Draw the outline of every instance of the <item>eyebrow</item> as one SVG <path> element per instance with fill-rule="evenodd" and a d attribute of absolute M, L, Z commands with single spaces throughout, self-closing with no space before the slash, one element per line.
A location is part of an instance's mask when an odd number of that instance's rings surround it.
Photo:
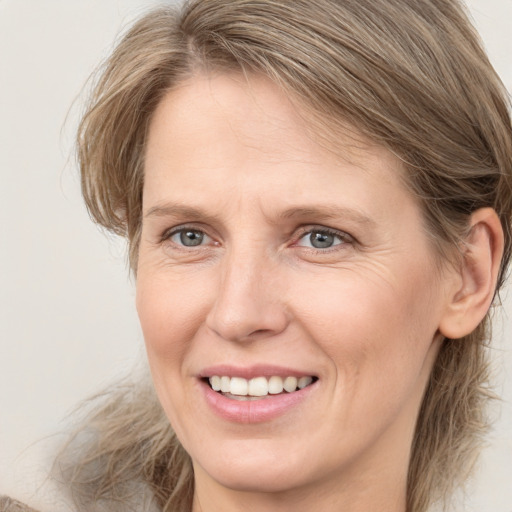
<path fill-rule="evenodd" d="M 144 218 L 153 217 L 185 217 L 194 220 L 214 220 L 218 218 L 214 215 L 211 215 L 202 210 L 202 209 L 179 204 L 180 203 L 165 203 L 167 204 L 157 205 L 151 208 L 144 214 Z"/>
<path fill-rule="evenodd" d="M 348 219 L 362 225 L 372 226 L 376 222 L 359 210 L 336 205 L 318 205 L 320 206 L 304 207 L 300 206 L 294 207 L 290 207 L 278 215 L 283 219 L 306 218 L 312 218 L 320 220 Z"/>
<path fill-rule="evenodd" d="M 375 225 L 376 222 L 359 210 L 336 205 L 315 205 L 311 206 L 292 206 L 281 212 L 277 216 L 276 220 L 303 219 L 327 220 L 346 219 L 362 225 L 371 226 Z M 193 221 L 211 222 L 218 221 L 220 217 L 207 213 L 204 209 L 184 205 L 177 203 L 166 203 L 151 207 L 144 215 L 144 218 L 153 217 L 181 217 Z"/>

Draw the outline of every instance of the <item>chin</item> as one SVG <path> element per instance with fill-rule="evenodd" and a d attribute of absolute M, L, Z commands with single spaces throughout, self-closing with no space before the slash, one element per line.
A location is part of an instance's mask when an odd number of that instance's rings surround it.
<path fill-rule="evenodd" d="M 306 476 L 302 467 L 298 468 L 294 467 L 272 467 L 272 463 L 268 463 L 264 465 L 256 465 L 252 462 L 247 464 L 242 463 L 231 463 L 211 465 L 204 469 L 208 476 L 218 484 L 233 491 L 253 493 L 283 493 L 292 489 L 305 485 Z M 194 468 L 196 472 L 196 463 L 194 463 Z"/>
<path fill-rule="evenodd" d="M 214 442 L 208 448 L 203 444 L 199 451 L 189 452 L 191 456 L 197 481 L 200 474 L 207 477 L 223 487 L 242 492 L 279 493 L 305 485 L 312 478 L 312 471 L 317 465 L 313 458 L 304 453 L 298 446 L 291 446 L 284 438 L 272 439 L 234 440 Z M 322 466 L 317 469 L 317 473 L 323 473 Z"/>

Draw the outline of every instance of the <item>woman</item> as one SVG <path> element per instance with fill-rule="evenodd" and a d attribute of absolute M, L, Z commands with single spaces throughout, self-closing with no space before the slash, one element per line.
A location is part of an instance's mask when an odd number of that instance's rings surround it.
<path fill-rule="evenodd" d="M 158 510 L 393 510 L 424 511 L 468 476 L 479 439 L 486 425 L 483 407 L 488 398 L 485 354 L 489 307 L 504 278 L 510 254 L 512 136 L 506 96 L 459 5 L 451 1 L 314 2 L 208 0 L 188 3 L 179 13 L 164 8 L 139 20 L 108 61 L 80 130 L 79 150 L 84 198 L 96 222 L 129 238 L 131 264 L 137 279 L 137 303 L 156 395 L 140 386 L 119 391 L 95 411 L 76 440 L 81 460 L 63 468 L 80 508 L 93 510 L 151 506 Z"/>

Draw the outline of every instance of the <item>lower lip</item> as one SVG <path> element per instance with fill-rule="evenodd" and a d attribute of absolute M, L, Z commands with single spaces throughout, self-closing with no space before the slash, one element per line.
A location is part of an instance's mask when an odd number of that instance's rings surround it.
<path fill-rule="evenodd" d="M 318 381 L 300 390 L 290 393 L 284 393 L 276 395 L 267 395 L 267 397 L 256 400 L 241 400 L 231 399 L 226 397 L 220 393 L 215 391 L 205 382 L 201 380 L 200 383 L 207 403 L 216 415 L 231 422 L 247 424 L 267 422 L 279 417 L 300 406 L 303 402 L 317 386 Z"/>

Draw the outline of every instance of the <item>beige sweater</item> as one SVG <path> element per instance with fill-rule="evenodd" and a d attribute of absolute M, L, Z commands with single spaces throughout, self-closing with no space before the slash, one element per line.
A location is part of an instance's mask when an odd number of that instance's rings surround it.
<path fill-rule="evenodd" d="M 0 512 L 37 512 L 36 510 L 6 496 L 0 496 Z"/>

